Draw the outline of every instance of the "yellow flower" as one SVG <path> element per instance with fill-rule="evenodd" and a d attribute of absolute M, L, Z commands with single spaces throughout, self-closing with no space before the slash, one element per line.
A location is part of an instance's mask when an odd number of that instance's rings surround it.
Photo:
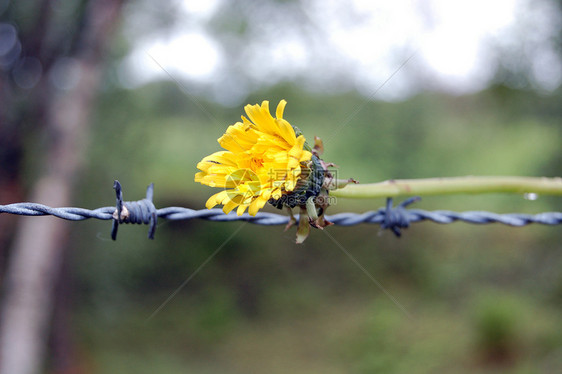
<path fill-rule="evenodd" d="M 204 158 L 196 165 L 200 171 L 195 176 L 195 181 L 213 187 L 219 187 L 225 189 L 211 196 L 206 203 L 208 209 L 222 203 L 225 214 L 237 207 L 237 214 L 241 215 L 248 209 L 249 214 L 253 216 L 271 199 L 276 200 L 294 190 L 301 174 L 301 164 L 310 160 L 312 155 L 305 143 L 304 135 L 297 135 L 294 128 L 282 117 L 287 101 L 283 100 L 277 105 L 276 118 L 271 117 L 268 101 L 263 101 L 261 105 L 248 105 L 244 108 L 248 118 L 242 116 L 242 121 L 229 126 L 225 134 L 217 140 L 225 151 L 220 151 Z"/>

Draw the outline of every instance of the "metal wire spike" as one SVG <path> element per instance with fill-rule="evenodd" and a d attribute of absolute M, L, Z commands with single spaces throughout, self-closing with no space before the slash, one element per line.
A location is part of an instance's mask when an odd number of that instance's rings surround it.
<path fill-rule="evenodd" d="M 407 211 L 405 207 L 413 203 L 421 200 L 422 197 L 416 196 L 407 199 L 401 203 L 395 208 L 393 208 L 393 200 L 391 197 L 387 198 L 386 207 L 382 212 L 384 213 L 384 220 L 381 224 L 381 229 L 390 229 L 397 237 L 401 237 L 401 228 L 408 228 L 410 224 L 410 219 Z"/>
<path fill-rule="evenodd" d="M 119 181 L 115 180 L 113 187 L 116 193 L 116 209 L 112 217 L 113 219 L 111 235 L 112 239 L 116 240 L 119 223 L 126 223 L 149 224 L 148 239 L 154 239 L 157 221 L 157 211 L 152 201 L 153 198 L 154 184 L 152 183 L 147 187 L 146 198 L 138 201 L 123 202 L 123 196 L 122 187 Z"/>

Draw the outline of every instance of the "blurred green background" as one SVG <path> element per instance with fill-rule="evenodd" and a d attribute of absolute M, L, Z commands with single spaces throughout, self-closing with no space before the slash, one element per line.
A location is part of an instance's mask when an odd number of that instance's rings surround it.
<path fill-rule="evenodd" d="M 109 222 L 89 221 L 73 223 L 65 265 L 69 310 L 65 318 L 79 372 L 92 373 L 467 373 L 552 373 L 562 371 L 562 235 L 559 227 L 528 226 L 524 228 L 484 225 L 416 223 L 399 239 L 375 226 L 329 227 L 329 235 L 315 229 L 303 245 L 294 244 L 294 230 L 237 223 L 159 220 L 155 241 L 146 240 L 146 227 L 121 226 L 117 242 L 111 242 Z M 179 78 L 157 80 L 131 88 L 118 82 L 123 57 L 134 47 L 125 21 L 115 36 L 93 116 L 85 163 L 75 193 L 75 206 L 92 208 L 114 205 L 112 183 L 115 178 L 122 182 L 126 201 L 143 198 L 147 184 L 155 182 L 155 205 L 201 208 L 214 190 L 193 182 L 196 162 L 219 148 L 216 139 L 243 114 L 243 105 L 269 100 L 273 109 L 281 98 L 289 101 L 284 117 L 311 139 L 316 135 L 326 140 L 324 160 L 338 164 L 340 177 L 371 183 L 388 179 L 472 175 L 560 176 L 562 172 L 561 141 L 562 92 L 558 87 L 547 91 L 533 83 L 523 62 L 510 71 L 508 55 L 484 89 L 460 95 L 418 84 L 415 93 L 395 100 L 377 98 L 329 79 L 324 89 L 312 88 L 294 77 L 274 83 L 256 81 L 236 103 L 221 104 L 205 91 L 205 84 Z M 521 196 L 485 195 L 424 198 L 415 208 L 533 213 L 562 210 L 561 199 L 542 196 L 532 202 Z M 232 33 L 239 41 L 254 35 L 246 30 L 253 19 L 242 10 L 260 6 L 265 14 L 274 5 L 296 2 L 249 2 L 240 9 L 225 1 L 218 6 L 226 8 L 205 19 L 206 31 L 227 47 Z M 174 1 L 157 10 L 147 2 L 131 1 L 123 12 L 144 13 L 148 24 L 166 33 L 174 22 L 197 22 L 173 18 Z M 368 211 L 384 206 L 384 200 L 337 200 L 328 213 Z M 40 141 L 30 133 L 22 170 L 25 185 L 32 185 L 38 156 L 33 145 Z M 386 291 L 364 274 L 331 237 L 355 258 Z M 175 291 L 179 291 L 161 310 L 153 314 Z M 249 69 L 238 61 L 237 70 Z M 408 63 L 419 68 L 415 57 Z M 397 68 L 407 55 L 392 66 Z M 220 86 L 220 76 L 212 83 Z"/>
<path fill-rule="evenodd" d="M 329 232 L 406 309 L 411 318 L 392 302 L 324 233 L 314 230 L 303 245 L 294 244 L 294 232 L 240 223 L 160 222 L 155 242 L 146 241 L 144 228 L 122 227 L 118 242 L 110 242 L 107 222 L 80 223 L 73 231 L 74 242 L 85 243 L 71 253 L 76 280 L 76 327 L 86 354 L 101 372 L 111 372 L 116 367 L 125 372 L 233 372 L 442 372 L 548 372 L 561 366 L 562 241 L 559 228 L 533 226 L 519 229 L 500 226 L 414 224 L 400 240 L 371 226 L 329 227 Z M 377 181 L 389 178 L 470 175 L 560 175 L 560 125 L 556 114 L 549 112 L 560 99 L 495 87 L 476 95 L 456 98 L 430 93 L 398 103 L 370 102 L 339 135 L 326 144 L 325 160 L 337 162 L 341 177 L 353 177 L 361 181 Z M 112 202 L 108 180 L 119 178 L 129 199 L 141 197 L 148 182 L 155 182 L 156 205 L 201 208 L 212 189 L 193 183 L 194 163 L 217 148 L 216 139 L 223 132 L 179 94 L 175 108 L 168 100 L 165 113 L 140 109 L 138 102 L 154 102 L 177 93 L 177 86 L 159 83 L 134 91 L 118 91 L 102 102 L 90 153 L 88 171 L 82 183 L 79 205 L 92 207 Z M 247 102 L 289 100 L 285 117 L 311 137 L 328 135 L 340 125 L 336 120 L 365 99 L 353 94 L 338 96 L 309 95 L 290 85 L 254 94 Z M 560 198 L 541 197 L 531 202 L 521 196 L 488 196 L 427 197 L 415 207 L 426 209 L 479 210 L 534 213 L 561 209 Z M 242 225 L 241 231 L 149 322 L 145 319 Z M 362 201 L 339 199 L 329 212 L 368 211 L 384 205 L 384 200 Z M 240 115 L 241 108 L 226 109 L 204 104 L 227 125 Z M 527 102 L 529 107 L 511 106 L 519 102 Z"/>

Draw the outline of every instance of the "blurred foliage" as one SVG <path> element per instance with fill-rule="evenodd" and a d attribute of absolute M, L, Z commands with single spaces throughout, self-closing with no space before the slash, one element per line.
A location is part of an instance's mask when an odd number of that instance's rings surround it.
<path fill-rule="evenodd" d="M 443 372 L 550 372 L 561 365 L 562 334 L 560 330 L 562 239 L 558 229 L 546 227 L 513 228 L 497 226 L 415 224 L 399 241 L 387 232 L 377 236 L 378 227 L 327 228 L 331 233 L 413 317 L 408 318 L 324 233 L 315 230 L 303 246 L 294 245 L 294 232 L 283 232 L 282 227 L 264 227 L 241 223 L 159 222 L 155 241 L 147 240 L 145 227 L 121 227 L 118 242 L 110 242 L 108 222 L 91 222 L 77 226 L 73 234 L 78 245 L 74 252 L 77 306 L 76 329 L 94 372 L 236 373 L 243 372 L 301 373 Z M 559 94 L 547 97 L 500 87 L 463 98 L 428 93 L 400 103 L 370 102 L 353 94 L 326 97 L 304 92 L 291 85 L 281 85 L 248 98 L 248 104 L 270 99 L 272 107 L 283 97 L 289 102 L 284 116 L 310 139 L 316 134 L 325 140 L 325 160 L 338 163 L 340 176 L 371 182 L 391 178 L 473 175 L 561 175 L 559 145 L 561 137 Z M 120 179 L 127 201 L 141 198 L 148 183 L 155 182 L 155 202 L 158 207 L 177 205 L 201 209 L 213 189 L 193 183 L 196 162 L 220 148 L 215 140 L 244 113 L 241 107 L 228 109 L 182 94 L 173 83 L 157 83 L 135 90 L 111 90 L 100 101 L 88 156 L 89 165 L 82 179 L 79 206 L 94 207 L 113 204 L 111 181 Z M 417 205 L 423 209 L 490 210 L 500 212 L 536 212 L 562 209 L 559 199 L 543 197 L 531 202 L 520 196 L 491 196 L 428 197 Z M 339 200 L 329 211 L 364 211 L 382 206 L 384 201 Z M 223 248 L 151 319 L 151 314 L 227 240 Z"/>

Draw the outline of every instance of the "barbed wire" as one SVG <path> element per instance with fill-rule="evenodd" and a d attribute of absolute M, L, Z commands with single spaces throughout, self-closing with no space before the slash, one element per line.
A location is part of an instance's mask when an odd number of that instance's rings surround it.
<path fill-rule="evenodd" d="M 289 221 L 289 216 L 267 212 L 258 212 L 254 217 L 246 213 L 240 216 L 233 212 L 226 214 L 220 209 L 205 209 L 197 210 L 181 207 L 169 207 L 156 209 L 152 201 L 154 188 L 153 184 L 148 186 L 146 197 L 141 200 L 124 202 L 122 188 L 119 182 L 115 180 L 114 187 L 116 194 L 116 207 L 104 207 L 92 210 L 74 207 L 53 208 L 42 204 L 32 203 L 17 203 L 5 205 L 0 205 L 0 213 L 5 213 L 26 216 L 52 216 L 71 221 L 79 221 L 92 218 L 102 220 L 113 220 L 111 237 L 115 241 L 119 224 L 125 223 L 148 224 L 149 228 L 148 238 L 153 239 L 155 234 L 156 225 L 158 217 L 170 220 L 181 220 L 202 219 L 221 222 L 242 221 L 260 225 L 286 225 Z M 426 220 L 436 223 L 447 224 L 459 221 L 474 224 L 483 224 L 498 223 L 511 226 L 524 226 L 533 223 L 547 225 L 557 225 L 562 223 L 562 212 L 546 212 L 533 215 L 513 213 L 507 214 L 500 214 L 483 211 L 476 211 L 456 212 L 445 210 L 429 211 L 417 209 L 405 209 L 409 205 L 421 199 L 413 196 L 393 208 L 393 199 L 388 197 L 386 206 L 375 211 L 370 211 L 363 213 L 340 213 L 325 217 L 335 225 L 348 226 L 363 224 L 378 224 L 383 229 L 390 229 L 396 236 L 401 237 L 401 229 L 407 228 L 410 224 Z M 295 217 L 298 223 L 298 214 Z"/>

